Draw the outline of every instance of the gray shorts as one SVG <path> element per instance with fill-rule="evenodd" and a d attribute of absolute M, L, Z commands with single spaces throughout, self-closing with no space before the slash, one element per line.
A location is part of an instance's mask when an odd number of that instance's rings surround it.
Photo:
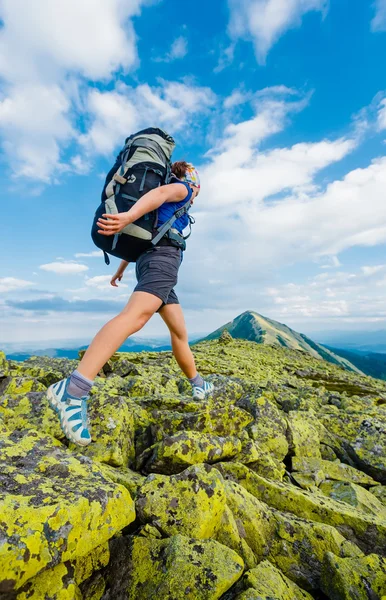
<path fill-rule="evenodd" d="M 136 277 L 138 282 L 134 290 L 147 292 L 159 298 L 163 302 L 159 310 L 166 304 L 179 304 L 178 298 L 173 288 L 177 284 L 178 278 L 178 272 L 182 258 L 182 253 L 181 249 L 171 246 L 158 246 L 148 251 L 144 252 L 136 261 Z"/>

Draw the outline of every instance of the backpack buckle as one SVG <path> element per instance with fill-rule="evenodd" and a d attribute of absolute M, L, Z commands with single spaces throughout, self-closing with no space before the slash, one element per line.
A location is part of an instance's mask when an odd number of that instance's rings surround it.
<path fill-rule="evenodd" d="M 113 177 L 113 179 L 117 182 L 122 185 L 125 185 L 127 183 L 127 179 L 123 177 L 117 173 L 115 173 Z"/>

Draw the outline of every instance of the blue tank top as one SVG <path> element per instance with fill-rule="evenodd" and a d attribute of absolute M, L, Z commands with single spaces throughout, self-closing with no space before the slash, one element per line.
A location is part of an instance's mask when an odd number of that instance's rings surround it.
<path fill-rule="evenodd" d="M 187 189 L 188 193 L 184 199 L 178 202 L 164 202 L 158 209 L 158 217 L 157 228 L 164 224 L 169 218 L 173 216 L 174 212 L 178 209 L 184 206 L 190 199 L 192 195 L 192 190 L 188 184 L 173 177 L 172 183 L 180 183 L 184 185 Z M 186 213 L 175 221 L 172 227 L 176 229 L 181 233 L 188 226 L 189 222 L 189 218 Z"/>

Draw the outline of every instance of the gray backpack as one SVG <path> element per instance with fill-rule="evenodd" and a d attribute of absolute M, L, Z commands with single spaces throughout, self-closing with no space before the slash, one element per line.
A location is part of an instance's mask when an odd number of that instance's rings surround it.
<path fill-rule="evenodd" d="M 116 214 L 128 211 L 140 197 L 152 189 L 168 183 L 171 177 L 171 156 L 175 146 L 174 139 L 160 128 L 147 128 L 136 133 L 127 138 L 124 146 L 118 155 L 114 165 L 107 175 L 102 192 L 101 204 L 95 214 L 91 234 L 93 240 L 97 247 L 103 250 L 106 264 L 110 263 L 108 254 L 134 263 L 140 254 L 158 243 L 170 229 L 176 219 L 189 210 L 190 200 L 171 217 L 161 228 L 157 229 L 157 210 L 144 215 L 133 223 L 126 226 L 119 234 L 112 236 L 105 236 L 98 233 L 97 220 L 104 214 Z"/>

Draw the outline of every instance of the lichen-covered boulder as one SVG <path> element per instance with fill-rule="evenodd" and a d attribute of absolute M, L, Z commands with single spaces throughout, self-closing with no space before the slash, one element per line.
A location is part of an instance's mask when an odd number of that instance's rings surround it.
<path fill-rule="evenodd" d="M 141 487 L 145 481 L 146 477 L 127 467 L 115 467 L 105 464 L 99 464 L 100 470 L 105 478 L 115 483 L 122 485 L 130 492 L 130 496 L 135 499 Z"/>
<path fill-rule="evenodd" d="M 321 458 L 319 430 L 317 425 L 318 421 L 314 412 L 310 412 L 290 411 L 287 418 L 288 428 L 289 450 L 296 456 Z"/>
<path fill-rule="evenodd" d="M 386 595 L 386 560 L 374 554 L 362 557 L 354 558 L 340 558 L 331 553 L 326 553 L 322 574 L 322 583 L 321 588 L 328 596 L 329 600 L 382 600 Z"/>
<path fill-rule="evenodd" d="M 43 571 L 25 583 L 17 592 L 16 600 L 40 600 L 49 598 L 51 600 L 83 600 L 86 598 L 82 593 L 79 586 L 96 571 L 104 567 L 109 563 L 110 555 L 108 542 L 94 549 L 91 553 L 84 557 L 56 565 Z M 91 600 L 91 596 L 86 597 Z"/>
<path fill-rule="evenodd" d="M 225 406 L 228 404 L 235 404 L 238 399 L 244 394 L 244 389 L 240 382 L 235 379 L 216 374 L 208 376 L 206 379 L 212 382 L 215 387 L 214 391 L 210 397 L 210 405 Z M 218 372 L 215 368 L 213 372 Z"/>
<path fill-rule="evenodd" d="M 76 454 L 83 454 L 95 460 L 115 466 L 126 466 L 133 463 L 135 455 L 134 440 L 135 426 L 133 414 L 124 397 L 101 393 L 93 395 L 88 403 L 88 409 L 92 442 L 87 447 L 81 447 L 70 443 L 70 449 Z"/>
<path fill-rule="evenodd" d="M 345 502 L 355 507 L 364 512 L 386 521 L 386 507 L 371 493 L 362 487 L 353 483 L 338 481 L 325 481 L 319 487 L 320 491 L 327 496 L 339 501 Z"/>
<path fill-rule="evenodd" d="M 312 457 L 313 458 L 299 457 L 296 456 L 292 458 L 292 469 L 297 472 L 313 473 L 317 473 L 319 478 L 331 480 L 355 483 L 359 485 L 368 486 L 376 485 L 376 481 L 368 475 L 349 465 L 342 463 L 338 460 L 334 462 Z"/>
<path fill-rule="evenodd" d="M 217 600 L 242 576 L 244 565 L 242 559 L 233 551 L 213 540 L 199 540 L 180 535 L 176 535 L 164 540 L 136 537 L 129 543 L 126 539 L 116 540 L 112 550 L 118 558 L 116 564 L 112 564 L 107 575 L 108 589 L 105 600 L 110 600 L 123 597 L 129 600 L 148 600 L 152 598 L 169 598 L 173 600 Z M 122 590 L 126 590 L 125 595 L 122 595 Z"/>
<path fill-rule="evenodd" d="M 155 472 L 163 474 L 175 474 L 180 472 L 191 465 L 205 462 L 211 464 L 221 461 L 221 460 L 234 457 L 241 449 L 241 443 L 239 439 L 235 437 L 223 437 L 191 431 L 177 434 L 173 436 L 166 436 L 163 440 L 144 452 L 138 462 L 140 467 L 146 472 Z"/>
<path fill-rule="evenodd" d="M 335 414 L 321 414 L 320 418 L 325 426 L 326 436 L 325 440 L 345 462 L 350 462 L 379 482 L 386 483 L 386 415 L 379 410 L 374 416 L 368 413 L 348 413 L 341 411 Z"/>
<path fill-rule="evenodd" d="M 379 416 L 364 420 L 361 425 L 354 440 L 347 445 L 347 452 L 357 465 L 379 482 L 386 484 L 386 417 Z"/>
<path fill-rule="evenodd" d="M 386 505 L 386 486 L 380 485 L 379 486 L 373 487 L 369 490 L 385 507 Z"/>
<path fill-rule="evenodd" d="M 251 469 L 264 477 L 272 479 L 282 480 L 285 471 L 285 467 L 283 463 L 278 461 L 265 451 L 254 441 L 247 436 L 246 437 L 239 435 L 242 445 L 241 452 L 234 457 L 235 461 L 247 465 Z"/>
<path fill-rule="evenodd" d="M 104 478 L 98 467 L 85 457 L 76 458 L 56 440 L 32 430 L 14 432 L 3 429 L 0 439 L 0 460 L 1 466 L 0 483 L 4 491 L 0 498 L 1 529 L 0 560 L 1 573 L 0 592 L 6 592 L 20 587 L 29 579 L 47 567 L 88 554 L 134 520 L 135 516 L 134 505 L 129 493 L 124 487 L 112 483 Z"/>
<path fill-rule="evenodd" d="M 237 596 L 237 600 L 244 598 L 260 598 L 264 600 L 278 599 L 283 600 L 312 600 L 312 596 L 294 583 L 268 561 L 264 560 L 256 567 L 246 572 L 243 577 L 240 583 L 247 590 L 254 590 L 255 595 L 251 594 L 247 595 L 241 595 Z"/>
<path fill-rule="evenodd" d="M 287 511 L 304 518 L 321 523 L 325 523 L 334 527 L 343 535 L 367 552 L 375 551 L 381 554 L 386 554 L 386 523 L 370 515 L 356 509 L 345 503 L 337 501 L 327 497 L 320 492 L 311 492 L 302 490 L 291 484 L 263 478 L 250 470 L 246 466 L 233 462 L 223 463 L 216 466 L 225 479 L 231 479 L 237 482 L 253 495 L 270 506 L 282 511 Z"/>
<path fill-rule="evenodd" d="M 250 569 L 256 567 L 258 560 L 246 540 L 246 532 L 240 519 L 235 517 L 229 507 L 225 505 L 225 508 L 220 525 L 214 539 L 236 552 L 244 561 L 246 568 Z"/>
<path fill-rule="evenodd" d="M 0 379 L 8 376 L 9 372 L 9 364 L 6 358 L 6 356 L 4 352 L 0 351 Z"/>
<path fill-rule="evenodd" d="M 83 596 L 75 579 L 74 569 L 72 565 L 68 563 L 61 563 L 52 568 L 46 570 L 40 573 L 26 583 L 18 592 L 14 600 L 40 600 L 48 598 L 51 600 L 83 600 Z"/>
<path fill-rule="evenodd" d="M 46 386 L 33 377 L 21 376 L 16 377 L 7 377 L 1 380 L 0 381 L 0 394 L 7 395 L 24 395 L 30 392 L 40 392 L 46 390 Z"/>
<path fill-rule="evenodd" d="M 59 420 L 56 414 L 49 406 L 46 391 L 43 392 L 28 392 L 25 394 L 7 394 L 0 396 L 0 414 L 8 428 L 12 430 L 19 429 L 37 429 L 49 434 L 62 442 L 66 438 L 61 429 Z"/>
<path fill-rule="evenodd" d="M 229 331 L 225 329 L 221 334 L 219 338 L 218 343 L 222 345 L 227 345 L 233 341 L 233 338 Z"/>
<path fill-rule="evenodd" d="M 52 384 L 70 375 L 77 367 L 79 361 L 62 358 L 54 358 L 46 356 L 33 356 L 22 362 L 10 361 L 11 375 L 14 377 L 21 376 L 32 377 L 47 387 Z"/>
<path fill-rule="evenodd" d="M 254 422 L 248 427 L 249 433 L 251 438 L 258 443 L 262 450 L 267 452 L 280 461 L 287 455 L 289 447 L 286 435 L 287 429 L 287 423 L 284 417 L 281 415 L 279 410 L 271 400 L 264 396 L 257 397 L 253 395 L 246 395 L 235 404 L 250 413 L 254 418 Z"/>
<path fill-rule="evenodd" d="M 274 564 L 289 578 L 305 589 L 310 590 L 316 590 L 320 588 L 320 580 L 324 557 L 326 552 L 331 552 L 343 557 L 361 556 L 363 554 L 357 546 L 348 541 L 332 526 L 314 522 L 284 512 L 272 511 L 271 521 L 275 521 L 276 525 L 269 549 L 268 558 Z"/>
<path fill-rule="evenodd" d="M 152 416 L 155 422 L 151 427 L 154 442 L 160 441 L 167 435 L 173 435 L 181 431 L 199 431 L 203 433 L 209 433 L 222 436 L 236 436 L 253 420 L 250 414 L 243 410 L 232 405 L 224 407 L 210 409 L 210 406 L 198 412 L 191 412 L 185 413 L 157 410 L 153 411 Z"/>
<path fill-rule="evenodd" d="M 180 533 L 189 537 L 201 539 L 213 537 L 218 529 L 224 512 L 226 503 L 225 492 L 222 478 L 217 470 L 207 465 L 195 465 L 176 475 L 169 476 L 159 475 L 150 475 L 141 487 L 136 500 L 136 508 L 137 514 L 141 521 L 154 524 L 164 536 L 171 536 Z"/>

